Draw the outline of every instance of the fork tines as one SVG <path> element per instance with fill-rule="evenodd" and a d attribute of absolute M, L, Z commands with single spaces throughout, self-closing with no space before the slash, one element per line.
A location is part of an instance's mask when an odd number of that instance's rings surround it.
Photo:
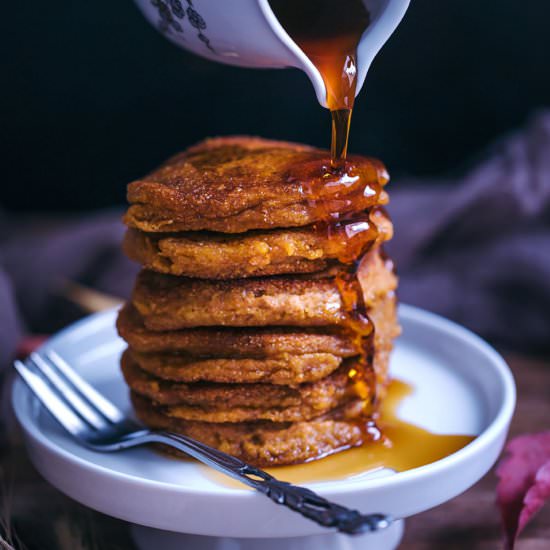
<path fill-rule="evenodd" d="M 24 361 L 15 361 L 14 366 L 32 391 L 49 411 L 72 435 L 81 436 L 90 431 L 90 427 L 96 430 L 103 430 L 124 419 L 122 412 L 96 390 L 70 367 L 65 360 L 54 351 L 47 351 L 43 353 L 33 353 Z"/>

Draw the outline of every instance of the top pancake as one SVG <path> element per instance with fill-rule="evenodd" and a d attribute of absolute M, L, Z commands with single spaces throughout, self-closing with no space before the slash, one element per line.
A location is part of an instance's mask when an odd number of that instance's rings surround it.
<path fill-rule="evenodd" d="M 128 187 L 128 199 L 131 205 L 125 217 L 126 225 L 148 232 L 167 232 L 208 230 L 226 233 L 237 233 L 255 229 L 261 229 L 302 226 L 329 219 L 332 212 L 343 215 L 388 202 L 383 188 L 389 179 L 387 173 L 380 161 L 358 156 L 348 157 L 351 168 L 345 185 L 325 185 L 332 180 L 326 178 L 313 180 L 304 170 L 311 166 L 313 173 L 318 174 L 324 160 L 328 161 L 328 152 L 299 144 L 248 137 L 235 136 L 208 139 L 175 156 L 144 178 L 133 182 Z"/>

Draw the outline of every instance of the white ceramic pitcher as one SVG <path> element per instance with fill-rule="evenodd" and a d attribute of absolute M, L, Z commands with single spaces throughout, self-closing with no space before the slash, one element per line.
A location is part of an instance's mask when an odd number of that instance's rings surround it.
<path fill-rule="evenodd" d="M 196 54 L 219 62 L 246 67 L 267 68 L 295 67 L 303 70 L 312 82 L 319 103 L 326 107 L 326 88 L 318 70 L 283 28 L 274 14 L 267 0 L 135 0 L 148 20 L 177 45 Z M 356 93 L 361 89 L 372 60 L 395 29 L 404 15 L 410 0 L 364 0 L 371 18 L 371 23 L 361 37 L 357 54 L 358 79 Z"/>

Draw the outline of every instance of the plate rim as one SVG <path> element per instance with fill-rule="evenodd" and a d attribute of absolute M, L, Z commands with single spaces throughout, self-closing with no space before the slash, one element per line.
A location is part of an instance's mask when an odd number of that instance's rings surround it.
<path fill-rule="evenodd" d="M 502 385 L 503 391 L 500 407 L 494 417 L 482 432 L 476 436 L 474 440 L 461 449 L 441 459 L 429 464 L 389 476 L 362 479 L 353 484 L 339 484 L 337 480 L 330 482 L 330 486 L 323 487 L 323 482 L 303 483 L 326 496 L 351 495 L 369 490 L 374 490 L 412 481 L 431 473 L 435 474 L 452 466 L 457 462 L 464 460 L 490 446 L 507 429 L 515 408 L 516 390 L 513 376 L 508 366 L 502 357 L 493 347 L 472 331 L 456 323 L 437 314 L 406 304 L 399 304 L 399 318 L 409 322 L 418 323 L 436 330 L 444 332 L 473 347 L 488 359 L 497 374 Z M 261 498 L 261 496 L 245 487 L 241 489 L 224 487 L 222 491 L 208 487 L 200 489 L 142 477 L 111 469 L 74 454 L 47 438 L 33 419 L 29 408 L 34 405 L 23 403 L 23 399 L 28 399 L 33 396 L 21 379 L 16 378 L 12 387 L 11 396 L 12 407 L 25 436 L 51 453 L 85 469 L 127 483 L 155 488 L 184 495 L 214 496 L 219 499 L 244 499 Z M 40 346 L 37 351 L 52 348 L 57 340 L 85 325 L 103 317 L 107 318 L 115 315 L 118 307 L 87 316 L 56 333 Z"/>

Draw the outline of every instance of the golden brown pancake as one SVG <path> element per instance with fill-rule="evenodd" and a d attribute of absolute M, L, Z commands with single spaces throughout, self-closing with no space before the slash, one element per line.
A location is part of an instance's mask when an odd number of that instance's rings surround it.
<path fill-rule="evenodd" d="M 232 383 L 244 384 L 249 383 L 259 383 L 292 386 L 320 380 L 335 371 L 343 362 L 344 358 L 329 354 L 284 355 L 262 358 L 214 358 L 200 359 L 185 355 L 162 353 L 142 353 L 129 349 L 124 353 L 130 356 L 128 360 L 135 363 L 139 368 L 158 378 L 169 381 L 189 383 L 201 382 Z M 375 339 L 374 365 L 378 375 L 378 382 L 385 382 L 388 355 L 392 348 L 392 339 L 386 335 L 380 335 L 377 331 Z"/>
<path fill-rule="evenodd" d="M 392 223 L 382 209 L 377 209 L 332 228 L 311 226 L 300 228 L 265 231 L 253 231 L 236 235 L 202 232 L 171 234 L 152 234 L 129 228 L 125 236 L 123 247 L 128 256 L 150 270 L 174 275 L 212 279 L 225 279 L 293 273 L 311 273 L 325 269 L 353 246 L 358 256 L 368 248 L 391 239 L 393 231 Z M 359 242 L 350 242 L 350 237 L 343 238 L 355 230 L 356 234 L 352 239 Z M 338 238 L 338 232 L 343 236 Z"/>
<path fill-rule="evenodd" d="M 135 392 L 163 406 L 167 415 L 188 420 L 198 420 L 210 422 L 238 422 L 262 419 L 280 422 L 308 420 L 357 398 L 348 377 L 348 372 L 354 363 L 353 358 L 329 376 L 317 382 L 304 384 L 295 387 L 264 384 L 225 384 L 203 383 L 189 384 L 168 382 L 155 377 L 140 369 L 132 360 L 131 355 L 125 354 L 121 361 L 122 371 L 127 384 Z"/>
<path fill-rule="evenodd" d="M 211 327 L 164 331 L 153 331 L 145 327 L 141 316 L 132 304 L 128 303 L 121 309 L 117 321 L 117 328 L 120 335 L 133 349 L 142 352 L 182 352 L 195 357 L 248 358 L 263 358 L 290 354 L 299 355 L 320 353 L 348 357 L 356 354 L 356 350 L 348 336 L 337 327 L 323 327 L 322 332 L 317 329 L 297 327 L 231 328 Z"/>
<path fill-rule="evenodd" d="M 351 402 L 343 408 L 307 422 L 277 423 L 267 421 L 234 423 L 212 423 L 196 421 L 189 421 L 167 416 L 161 407 L 156 406 L 149 400 L 132 392 L 131 397 L 134 409 L 138 417 L 144 424 L 157 429 L 165 429 L 184 434 L 247 462 L 262 467 L 299 463 L 325 456 L 343 449 L 359 445 L 373 438 L 366 430 L 361 428 L 362 424 L 354 422 L 362 410 L 360 401 Z M 178 456 L 185 456 L 178 452 Z"/>
<path fill-rule="evenodd" d="M 145 326 L 153 330 L 167 330 L 203 326 L 313 326 L 342 325 L 346 320 L 341 298 L 334 276 L 344 272 L 344 268 L 340 267 L 321 275 L 264 277 L 223 281 L 213 281 L 175 277 L 144 270 L 138 276 L 132 299 L 133 304 L 142 316 Z M 364 300 L 367 307 L 396 287 L 397 281 L 391 265 L 375 250 L 365 255 L 358 272 L 360 282 L 364 290 Z"/>
<path fill-rule="evenodd" d="M 285 352 L 276 355 L 259 357 L 198 357 L 184 353 L 144 353 L 131 348 L 126 353 L 130 354 L 133 361 L 142 369 L 159 378 L 181 382 L 190 383 L 202 381 L 224 383 L 266 383 L 280 385 L 293 385 L 320 380 L 334 371 L 341 365 L 343 357 L 329 353 L 309 353 L 297 354 Z M 375 356 L 374 360 L 379 382 L 384 382 L 386 374 L 385 370 L 393 340 L 399 333 L 395 311 L 395 297 L 393 293 L 380 300 L 368 311 L 375 328 L 374 343 Z"/>
<path fill-rule="evenodd" d="M 278 356 L 262 358 L 211 358 L 203 359 L 181 354 L 152 354 L 143 353 L 132 350 L 127 350 L 134 362 L 143 370 L 161 379 L 189 383 L 204 381 L 222 383 L 266 383 L 278 385 L 293 385 L 320 380 L 333 372 L 341 365 L 343 358 L 330 354 L 317 353 L 297 355 L 283 354 Z"/>
<path fill-rule="evenodd" d="M 387 196 L 382 188 L 388 181 L 387 171 L 379 161 L 351 155 L 348 161 L 355 166 L 359 179 L 352 174 L 352 184 L 341 186 L 336 195 L 334 186 L 323 186 L 320 196 L 311 192 L 311 179 L 301 173 L 310 162 L 319 167 L 324 160 L 328 166 L 329 152 L 299 144 L 240 136 L 208 139 L 173 157 L 152 173 L 128 185 L 128 200 L 131 204 L 124 219 L 127 225 L 148 232 L 165 232 L 209 230 L 225 233 L 238 233 L 254 229 L 261 229 L 304 226 L 327 219 L 327 211 L 340 213 L 359 212 L 373 206 L 387 203 Z"/>

